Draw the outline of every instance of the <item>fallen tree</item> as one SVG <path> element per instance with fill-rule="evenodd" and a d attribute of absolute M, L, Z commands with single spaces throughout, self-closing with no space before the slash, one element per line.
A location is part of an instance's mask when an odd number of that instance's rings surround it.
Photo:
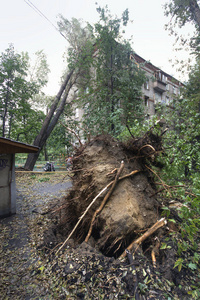
<path fill-rule="evenodd" d="M 55 98 L 45 119 L 39 133 L 36 137 L 34 141 L 33 145 L 38 147 L 40 148 L 38 152 L 36 153 L 31 153 L 29 154 L 24 167 L 26 171 L 27 170 L 33 170 L 35 164 L 43 147 L 45 144 L 52 131 L 56 125 L 65 107 L 69 92 L 75 81 L 75 79 L 73 76 L 73 71 L 72 71 L 67 74 L 59 91 Z"/>

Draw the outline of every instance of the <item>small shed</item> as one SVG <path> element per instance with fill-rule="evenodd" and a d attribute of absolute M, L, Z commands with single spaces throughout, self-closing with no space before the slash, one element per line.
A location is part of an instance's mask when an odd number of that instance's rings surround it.
<path fill-rule="evenodd" d="M 39 149 L 38 147 L 19 142 L 11 140 L 6 138 L 0 137 L 0 218 L 8 216 L 12 214 L 16 213 L 16 193 L 15 170 L 15 153 L 37 153 Z"/>

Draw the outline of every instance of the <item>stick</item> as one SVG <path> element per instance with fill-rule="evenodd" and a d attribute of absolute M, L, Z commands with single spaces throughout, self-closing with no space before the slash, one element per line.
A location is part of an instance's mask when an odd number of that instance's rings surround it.
<path fill-rule="evenodd" d="M 57 251 L 56 254 L 63 248 L 72 235 L 75 231 L 78 226 L 83 218 L 86 214 L 90 208 L 94 203 L 99 196 L 110 187 L 113 183 L 113 181 L 111 181 L 105 188 L 101 190 L 97 196 L 95 197 L 86 209 L 82 215 L 79 219 L 75 226 L 67 238 L 62 245 Z M 121 180 L 137 173 L 141 171 L 140 170 L 136 170 L 124 176 L 119 178 L 119 180 Z"/>
<path fill-rule="evenodd" d="M 171 194 L 169 190 L 170 189 L 167 189 L 166 185 L 167 186 L 163 181 L 157 174 L 156 172 L 151 169 L 151 168 L 146 165 L 144 166 L 147 168 L 154 174 L 159 178 L 162 184 L 164 189 L 168 192 L 169 192 L 169 193 L 171 197 Z"/>
<path fill-rule="evenodd" d="M 153 267 L 156 268 L 156 261 L 155 252 L 153 248 L 151 252 L 152 264 L 153 262 Z"/>
<path fill-rule="evenodd" d="M 59 121 L 59 123 L 69 131 L 75 135 L 78 140 L 80 147 L 84 146 L 83 145 L 80 139 L 80 138 L 76 132 L 62 123 L 62 122 Z"/>
<path fill-rule="evenodd" d="M 119 178 L 120 173 L 121 173 L 124 168 L 124 162 L 122 161 L 119 169 L 117 173 L 113 183 L 110 190 L 108 192 L 104 198 L 100 206 L 95 212 L 92 218 L 89 230 L 87 235 L 85 239 L 85 242 L 89 242 L 88 241 L 91 235 L 94 222 L 96 217 L 98 213 L 100 213 L 114 189 Z"/>
<path fill-rule="evenodd" d="M 137 239 L 132 242 L 127 248 L 127 250 L 132 250 L 135 244 L 136 244 L 140 245 L 145 239 L 151 235 L 158 229 L 163 226 L 167 224 L 167 222 L 165 218 L 162 218 L 158 221 L 151 227 L 141 236 Z M 125 250 L 120 257 L 120 258 L 124 258 L 126 255 L 126 250 Z"/>

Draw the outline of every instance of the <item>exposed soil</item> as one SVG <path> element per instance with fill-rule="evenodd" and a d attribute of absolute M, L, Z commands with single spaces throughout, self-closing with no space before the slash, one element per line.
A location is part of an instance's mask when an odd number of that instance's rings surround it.
<path fill-rule="evenodd" d="M 109 136 L 100 136 L 96 138 L 83 149 L 79 149 L 73 160 L 73 186 L 69 194 L 65 200 L 65 216 L 62 220 L 60 226 L 61 232 L 64 236 L 67 230 L 72 229 L 82 214 L 95 197 L 106 186 L 115 178 L 116 174 L 115 170 L 119 169 L 122 160 L 124 167 L 120 177 L 126 175 L 133 171 L 137 173 L 120 181 L 116 186 L 103 209 L 97 216 L 93 226 L 91 237 L 95 240 L 95 245 L 104 255 L 117 257 L 122 253 L 131 241 L 147 228 L 153 225 L 160 217 L 160 203 L 154 195 L 156 191 L 152 173 L 148 168 L 149 161 L 155 161 L 155 157 L 162 148 L 161 141 L 158 137 L 151 134 L 140 140 L 135 140 L 126 144 L 122 144 L 116 141 Z M 83 220 L 75 234 L 76 239 L 80 242 L 84 241 L 89 228 L 92 217 L 95 211 L 100 205 L 105 197 L 105 192 L 96 201 Z"/>

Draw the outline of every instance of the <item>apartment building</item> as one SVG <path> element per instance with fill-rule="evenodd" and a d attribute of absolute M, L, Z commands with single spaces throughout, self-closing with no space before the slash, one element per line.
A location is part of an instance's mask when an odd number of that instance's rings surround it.
<path fill-rule="evenodd" d="M 135 63 L 145 72 L 146 77 L 146 81 L 142 87 L 142 95 L 144 102 L 145 109 L 144 110 L 146 119 L 150 119 L 154 115 L 157 113 L 158 104 L 162 104 L 167 106 L 173 110 L 174 101 L 180 94 L 180 90 L 183 85 L 182 83 L 173 77 L 151 63 L 147 61 L 137 54 L 134 53 L 130 55 L 130 59 Z M 81 122 L 83 117 L 84 113 L 83 109 L 79 108 L 75 108 L 75 120 Z M 78 89 L 75 90 L 78 91 Z"/>
<path fill-rule="evenodd" d="M 144 101 L 146 118 L 148 118 L 156 114 L 156 108 L 158 103 L 163 104 L 169 107 L 173 108 L 173 103 L 176 98 L 180 95 L 180 90 L 183 85 L 182 83 L 173 77 L 144 59 L 140 55 L 133 53 L 135 54 L 131 54 L 131 60 L 136 61 L 134 62 L 144 70 L 147 78 L 145 83 L 142 88 L 142 92 Z"/>

